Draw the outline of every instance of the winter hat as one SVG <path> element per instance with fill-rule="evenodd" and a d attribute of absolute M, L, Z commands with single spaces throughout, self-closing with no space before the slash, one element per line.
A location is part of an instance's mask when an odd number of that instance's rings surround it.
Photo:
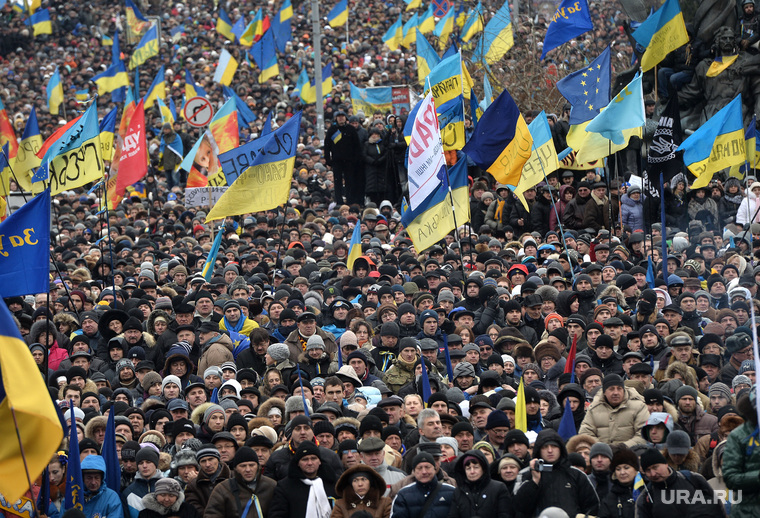
<path fill-rule="evenodd" d="M 428 463 L 435 467 L 435 461 L 432 455 L 428 453 L 423 452 L 417 454 L 412 461 L 411 468 L 412 472 L 419 464 L 424 463 Z"/>
<path fill-rule="evenodd" d="M 233 458 L 231 463 L 233 467 L 245 462 L 254 462 L 259 465 L 259 460 L 258 456 L 255 451 L 251 448 L 247 446 L 243 446 L 237 450 Z"/>
<path fill-rule="evenodd" d="M 732 383 L 732 388 L 735 391 L 740 384 L 745 384 L 751 386 L 752 386 L 752 382 L 751 382 L 750 378 L 744 375 L 738 375 L 733 378 Z"/>
<path fill-rule="evenodd" d="M 290 355 L 289 346 L 283 343 L 276 343 L 271 345 L 267 349 L 267 353 L 271 358 L 277 362 L 286 361 Z"/>
<path fill-rule="evenodd" d="M 632 467 L 638 471 L 639 469 L 639 459 L 633 450 L 626 448 L 621 448 L 612 456 L 612 460 L 610 466 L 610 472 L 614 473 L 616 468 L 621 465 L 627 465 Z"/>
<path fill-rule="evenodd" d="M 687 385 L 683 385 L 677 389 L 675 395 L 676 405 L 680 399 L 685 396 L 691 396 L 695 401 L 698 400 L 698 394 L 697 390 L 692 387 Z"/>
<path fill-rule="evenodd" d="M 726 340 L 726 349 L 728 353 L 732 355 L 744 349 L 752 344 L 751 339 L 748 334 L 742 333 L 735 330 L 734 334 Z"/>
<path fill-rule="evenodd" d="M 225 428 L 226 431 L 231 431 L 233 427 L 237 426 L 241 426 L 245 429 L 247 434 L 248 427 L 248 423 L 245 418 L 239 413 L 233 413 L 228 419 Z"/>
<path fill-rule="evenodd" d="M 212 444 L 203 444 L 200 450 L 197 451 L 195 455 L 197 461 L 200 462 L 203 458 L 208 457 L 214 457 L 220 460 L 220 454 L 217 448 Z"/>
<path fill-rule="evenodd" d="M 143 461 L 147 461 L 153 463 L 157 468 L 159 463 L 159 454 L 154 448 L 150 447 L 143 447 L 139 449 L 136 455 L 136 461 L 138 465 Z"/>
<path fill-rule="evenodd" d="M 123 331 L 132 330 L 136 330 L 143 331 L 142 323 L 138 319 L 134 317 L 129 317 L 123 326 Z"/>
<path fill-rule="evenodd" d="M 650 467 L 654 465 L 661 464 L 667 464 L 667 461 L 663 455 L 659 450 L 652 448 L 648 449 L 641 455 L 640 460 L 641 470 L 646 471 Z"/>
<path fill-rule="evenodd" d="M 223 379 L 223 374 L 221 368 L 217 366 L 210 366 L 204 371 L 203 376 L 204 379 L 211 375 L 216 376 L 221 379 Z"/>
<path fill-rule="evenodd" d="M 669 453 L 680 455 L 687 455 L 691 448 L 691 440 L 688 434 L 682 430 L 675 430 L 668 434 L 666 441 L 666 446 Z"/>
<path fill-rule="evenodd" d="M 321 349 L 324 351 L 326 348 L 322 337 L 317 334 L 314 334 L 308 339 L 306 347 L 307 352 L 311 350 L 317 349 Z"/>
<path fill-rule="evenodd" d="M 510 422 L 506 414 L 502 411 L 492 411 L 488 416 L 486 425 L 484 430 L 488 430 L 499 427 L 503 427 L 510 428 Z"/>
<path fill-rule="evenodd" d="M 134 364 L 133 363 L 130 359 L 125 358 L 120 360 L 119 360 L 116 365 L 116 374 L 120 373 L 122 369 L 128 368 L 135 372 Z"/>
<path fill-rule="evenodd" d="M 297 463 L 305 457 L 310 455 L 314 455 L 321 459 L 319 447 L 312 442 L 308 441 L 303 441 L 298 447 L 295 452 L 293 459 L 294 462 Z"/>
<path fill-rule="evenodd" d="M 622 378 L 617 374 L 609 374 L 603 378 L 603 390 L 605 391 L 609 388 L 614 386 L 625 387 L 624 382 Z"/>
<path fill-rule="evenodd" d="M 382 434 L 383 426 L 381 420 L 377 417 L 373 415 L 368 415 L 361 420 L 359 431 L 359 437 L 362 437 L 366 432 L 371 431 L 376 431 Z"/>
<path fill-rule="evenodd" d="M 606 457 L 611 460 L 613 457 L 612 449 L 608 444 L 601 442 L 596 442 L 591 448 L 589 454 L 589 458 L 592 459 L 598 455 L 602 455 Z"/>
<path fill-rule="evenodd" d="M 163 391 L 167 384 L 172 383 L 176 384 L 181 390 L 182 384 L 180 380 L 177 376 L 173 375 L 169 375 L 164 378 L 162 382 L 162 391 Z"/>
<path fill-rule="evenodd" d="M 174 496 L 179 497 L 182 492 L 181 486 L 177 480 L 170 478 L 160 478 L 155 484 L 154 494 L 169 494 Z"/>
<path fill-rule="evenodd" d="M 336 432 L 335 433 L 335 428 L 331 422 L 327 420 L 321 420 L 314 423 L 313 428 L 314 435 L 315 437 L 321 434 L 328 433 L 334 436 Z"/>
<path fill-rule="evenodd" d="M 461 362 L 456 365 L 454 369 L 453 374 L 454 379 L 461 377 L 465 377 L 467 376 L 474 377 L 475 375 L 474 367 L 468 362 Z"/>
<path fill-rule="evenodd" d="M 710 399 L 714 395 L 718 395 L 724 397 L 727 401 L 731 402 L 731 392 L 728 386 L 721 382 L 716 382 L 710 386 L 708 395 L 709 394 Z"/>
<path fill-rule="evenodd" d="M 205 411 L 203 415 L 203 422 L 208 424 L 210 418 L 214 413 L 219 412 L 226 414 L 222 406 L 214 404 L 208 407 Z"/>

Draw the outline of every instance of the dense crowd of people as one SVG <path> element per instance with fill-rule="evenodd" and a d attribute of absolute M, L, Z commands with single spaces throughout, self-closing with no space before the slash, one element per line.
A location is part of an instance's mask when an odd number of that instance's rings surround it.
<path fill-rule="evenodd" d="M 167 94 L 181 107 L 186 68 L 218 107 L 224 99 L 212 76 L 221 48 L 229 48 L 242 61 L 232 86 L 260 120 L 241 130 L 240 143 L 256 138 L 268 113 L 278 127 L 300 109 L 304 114 L 289 203 L 279 209 L 207 223 L 207 207 L 184 206 L 183 182 L 159 142 L 179 137 L 188 151 L 200 135 L 181 119 L 164 126 L 157 110 L 147 111 L 151 165 L 143 185 L 111 212 L 101 211 L 98 192 L 68 191 L 54 197 L 53 261 L 48 293 L 5 299 L 53 398 L 78 434 L 86 518 L 238 517 L 573 517 L 580 513 L 604 518 L 758 516 L 760 466 L 753 338 L 760 280 L 760 181 L 718 175 L 706 189 L 690 189 L 688 174 L 676 175 L 665 188 L 665 219 L 647 204 L 647 187 L 626 180 L 639 171 L 651 131 L 627 150 L 611 181 L 601 169 L 560 169 L 523 194 L 530 211 L 507 188 L 469 162 L 470 219 L 429 250 L 416 250 L 401 222 L 401 200 L 406 187 L 404 114 L 353 112 L 349 86 L 416 85 L 415 48 L 389 51 L 381 39 L 403 7 L 402 3 L 350 4 L 349 31 L 324 27 L 322 49 L 337 84 L 326 100 L 324 144 L 317 136 L 315 108 L 290 95 L 302 68 L 314 73 L 309 4 L 294 2 L 293 41 L 279 58 L 281 75 L 261 85 L 236 44 L 227 43 L 215 30 L 218 6 L 234 20 L 254 13 L 232 1 L 212 5 L 192 0 L 172 5 L 137 3 L 145 15 L 161 21 L 162 53 L 139 68 L 138 95 L 144 95 L 160 65 L 166 66 Z M 4 5 L 0 44 L 1 98 L 19 139 L 33 106 L 44 138 L 85 107 L 73 95 L 111 63 L 111 50 L 100 37 L 121 30 L 122 50 L 128 56 L 125 16 L 104 2 L 43 2 L 50 10 L 54 34 L 33 39 L 23 15 Z M 595 30 L 552 52 L 544 64 L 536 62 L 549 14 L 529 4 L 515 20 L 515 46 L 493 70 L 516 95 L 527 121 L 546 108 L 557 149 L 564 149 L 569 107 L 541 105 L 556 80 L 591 60 L 612 43 L 614 70 L 629 68 L 633 52 L 623 29 L 625 18 L 612 3 L 590 5 Z M 46 516 L 83 516 L 65 506 L 69 438 L 49 465 L 50 498 L 36 503 Z M 118 491 L 107 488 L 103 448 L 109 413 L 115 414 L 115 438 L 122 471 Z M 57 67 L 65 87 L 65 114 L 49 115 L 43 89 Z M 527 84 L 507 73 L 530 62 L 539 70 Z M 96 99 L 101 117 L 115 106 L 107 96 Z M 223 237 L 218 256 L 209 257 L 216 233 Z M 355 232 L 362 236 L 358 259 L 350 244 Z M 1 505 L 0 515 L 20 516 L 18 509 Z M 37 499 L 42 481 L 37 480 L 27 497 Z M 271 2 L 263 8 L 272 17 L 281 6 Z M 214 261 L 208 279 L 200 274 L 208 260 Z"/>

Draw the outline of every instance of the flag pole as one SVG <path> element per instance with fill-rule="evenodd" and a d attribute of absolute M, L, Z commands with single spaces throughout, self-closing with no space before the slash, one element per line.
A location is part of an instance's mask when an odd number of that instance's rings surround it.
<path fill-rule="evenodd" d="M 29 491 L 33 497 L 32 488 L 32 484 L 25 454 L 24 449 L 21 438 L 14 406 L 10 405 L 11 413 L 13 417 L 15 431 L 20 450 L 21 456 L 24 464 L 24 468 L 27 481 L 29 485 Z M 33 516 L 35 517 L 39 516 L 36 505 L 35 499 L 34 497 L 29 499 L 32 505 L 33 511 Z"/>
<path fill-rule="evenodd" d="M 100 186 L 103 190 L 103 197 L 105 204 L 105 211 L 108 236 L 108 242 L 110 261 L 114 304 L 116 301 L 115 271 L 113 258 L 112 235 L 111 237 L 110 219 L 108 205 L 108 195 L 106 187 L 110 173 L 110 167 L 109 170 L 106 174 L 105 182 Z"/>

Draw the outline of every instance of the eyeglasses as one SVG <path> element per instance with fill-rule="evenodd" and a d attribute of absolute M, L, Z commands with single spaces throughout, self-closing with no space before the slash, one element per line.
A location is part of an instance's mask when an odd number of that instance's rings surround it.
<path fill-rule="evenodd" d="M 479 348 L 483 351 L 489 351 L 493 350 L 492 347 L 488 346 L 482 346 Z"/>

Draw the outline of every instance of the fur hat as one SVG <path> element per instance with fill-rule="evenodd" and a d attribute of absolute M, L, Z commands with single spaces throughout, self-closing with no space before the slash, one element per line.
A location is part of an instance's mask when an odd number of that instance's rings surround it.
<path fill-rule="evenodd" d="M 560 351 L 551 343 L 547 341 L 543 341 L 537 345 L 534 351 L 534 356 L 536 361 L 540 362 L 541 358 L 548 356 L 552 358 L 557 362 L 559 362 L 561 357 Z"/>
<path fill-rule="evenodd" d="M 629 465 L 638 471 L 640 466 L 638 456 L 631 449 L 627 448 L 621 448 L 612 456 L 612 460 L 610 466 L 610 472 L 614 473 L 617 466 L 622 465 Z"/>

